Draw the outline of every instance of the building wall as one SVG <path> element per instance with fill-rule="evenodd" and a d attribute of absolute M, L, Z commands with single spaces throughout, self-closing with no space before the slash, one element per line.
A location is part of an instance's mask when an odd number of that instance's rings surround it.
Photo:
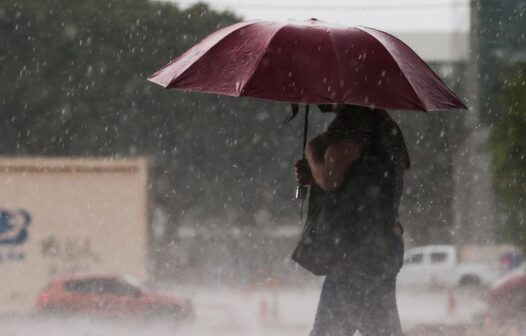
<path fill-rule="evenodd" d="M 66 275 L 99 274 L 127 274 L 143 280 L 147 274 L 147 170 L 146 161 L 142 159 L 126 160 L 80 159 L 7 159 L 0 159 L 0 212 L 0 302 L 3 310 L 17 311 L 31 309 L 38 293 L 50 279 Z"/>

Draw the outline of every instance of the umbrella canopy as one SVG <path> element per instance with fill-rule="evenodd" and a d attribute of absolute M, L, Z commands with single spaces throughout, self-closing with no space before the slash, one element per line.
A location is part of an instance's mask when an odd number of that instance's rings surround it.
<path fill-rule="evenodd" d="M 447 87 L 422 59 L 403 42 L 391 35 L 375 29 L 363 27 L 344 27 L 330 24 L 314 19 L 303 22 L 283 22 L 259 21 L 241 22 L 218 30 L 153 74 L 147 79 L 164 87 L 190 91 L 206 92 L 234 96 L 245 96 L 294 103 L 318 104 L 335 103 L 362 105 L 388 109 L 401 109 L 425 111 L 459 108 L 466 108 L 462 101 Z"/>

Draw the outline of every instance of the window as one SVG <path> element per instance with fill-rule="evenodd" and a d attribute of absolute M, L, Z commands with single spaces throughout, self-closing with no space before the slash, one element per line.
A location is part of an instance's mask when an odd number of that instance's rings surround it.
<path fill-rule="evenodd" d="M 94 279 L 87 280 L 77 280 L 69 281 L 65 283 L 65 289 L 69 291 L 74 292 L 86 294 L 102 294 L 104 290 L 104 280 Z"/>
<path fill-rule="evenodd" d="M 115 280 L 112 280 L 107 282 L 105 288 L 105 293 L 120 296 L 137 296 L 141 294 L 141 291 L 133 286 L 129 284 Z"/>
<path fill-rule="evenodd" d="M 423 259 L 423 254 L 421 253 L 417 253 L 419 254 L 414 254 L 410 256 L 407 257 L 404 262 L 406 264 L 417 264 L 422 263 Z"/>
<path fill-rule="evenodd" d="M 448 258 L 448 254 L 444 252 L 435 252 L 431 253 L 431 263 L 444 263 L 446 262 Z"/>
<path fill-rule="evenodd" d="M 121 296 L 137 296 L 141 294 L 141 291 L 137 288 L 131 285 L 116 279 L 95 279 L 77 280 L 69 281 L 65 283 L 65 289 L 69 291 L 74 292 L 85 294 L 99 294 L 97 295 L 107 294 Z"/>

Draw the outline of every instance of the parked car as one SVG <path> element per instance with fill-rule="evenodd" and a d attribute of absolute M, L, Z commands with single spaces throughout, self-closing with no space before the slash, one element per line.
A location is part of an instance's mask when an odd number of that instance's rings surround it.
<path fill-rule="evenodd" d="M 470 335 L 479 336 L 510 335 L 524 335 L 526 332 L 526 266 L 523 265 L 512 272 L 501 277 L 494 281 L 488 292 L 487 299 L 487 310 L 475 318 L 475 322 L 470 329 Z"/>
<path fill-rule="evenodd" d="M 526 317 L 526 266 L 523 265 L 512 272 L 501 277 L 494 281 L 489 292 L 488 303 L 491 311 L 496 312 L 504 313 L 504 315 L 513 315 L 517 313 L 522 314 L 523 317 Z"/>
<path fill-rule="evenodd" d="M 404 264 L 398 276 L 398 283 L 402 286 L 443 286 L 445 287 L 469 285 L 488 285 L 505 271 L 498 261 L 492 262 L 472 262 L 460 260 L 456 246 L 450 245 L 429 245 L 427 246 L 417 247 L 408 249 L 404 257 Z"/>
<path fill-rule="evenodd" d="M 51 281 L 40 294 L 37 299 L 36 308 L 37 313 L 55 313 L 105 317 L 160 318 L 168 318 L 176 320 L 187 320 L 193 316 L 193 309 L 190 301 L 185 298 L 176 298 L 146 291 L 125 278 L 116 276 L 87 276 L 83 277 L 73 277 L 56 279 Z"/>

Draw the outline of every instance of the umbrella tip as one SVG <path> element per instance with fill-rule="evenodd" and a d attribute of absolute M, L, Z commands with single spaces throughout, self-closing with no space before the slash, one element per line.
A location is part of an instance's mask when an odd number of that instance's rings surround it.
<path fill-rule="evenodd" d="M 317 21 L 320 21 L 316 18 L 310 18 L 309 21 L 313 22 L 313 23 Z"/>

